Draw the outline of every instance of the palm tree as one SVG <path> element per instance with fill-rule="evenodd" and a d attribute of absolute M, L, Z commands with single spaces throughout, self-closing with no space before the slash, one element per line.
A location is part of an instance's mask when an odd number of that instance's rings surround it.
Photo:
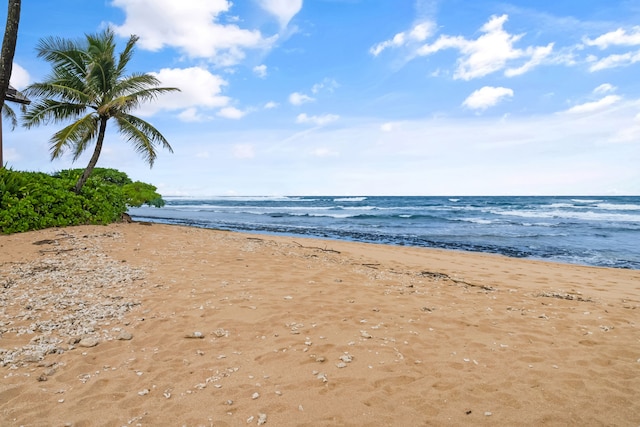
<path fill-rule="evenodd" d="M 21 0 L 9 0 L 6 25 L 2 45 L 2 49 L 0 55 L 0 108 L 3 114 L 11 120 L 14 127 L 16 122 L 13 110 L 4 104 L 9 86 L 17 39 L 20 16 L 21 4 Z M 2 135 L 2 120 L 0 117 L 0 169 L 4 168 L 3 158 Z"/>
<path fill-rule="evenodd" d="M 132 56 L 138 36 L 131 36 L 122 52 L 116 59 L 114 34 L 111 28 L 95 35 L 85 35 L 86 39 L 76 42 L 60 38 L 47 38 L 40 41 L 37 47 L 38 56 L 52 64 L 52 74 L 43 82 L 30 85 L 24 92 L 35 99 L 24 116 L 24 124 L 27 128 L 49 122 L 75 121 L 53 135 L 50 141 L 52 159 L 60 157 L 68 147 L 72 150 L 75 162 L 95 139 L 95 147 L 88 165 L 74 187 L 74 192 L 79 193 L 95 166 L 101 153 L 108 121 L 113 118 L 120 132 L 151 167 L 156 159 L 156 145 L 160 145 L 172 152 L 172 148 L 162 134 L 149 123 L 129 113 L 143 103 L 154 99 L 161 94 L 180 89 L 159 87 L 160 81 L 152 75 L 139 73 L 125 76 L 125 69 Z"/>

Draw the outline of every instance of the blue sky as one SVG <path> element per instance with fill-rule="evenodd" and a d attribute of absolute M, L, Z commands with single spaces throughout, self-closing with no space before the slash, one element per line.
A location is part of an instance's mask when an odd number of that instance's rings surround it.
<path fill-rule="evenodd" d="M 128 72 L 154 72 L 165 86 L 179 87 L 182 92 L 166 95 L 136 112 L 157 127 L 168 139 L 175 153 L 161 150 L 152 170 L 114 131 L 109 133 L 98 166 L 121 169 L 134 179 L 154 183 L 163 195 L 579 195 L 640 194 L 640 2 L 611 0 L 499 1 L 423 0 L 191 0 L 35 0 L 24 2 L 12 82 L 18 89 L 44 78 L 51 68 L 36 57 L 35 46 L 40 38 L 54 36 L 76 39 L 112 26 L 122 47 L 131 33 L 141 37 Z M 17 170 L 54 171 L 70 167 L 85 167 L 90 153 L 73 164 L 70 156 L 50 161 L 48 139 L 62 125 L 4 132 L 4 160 Z"/>

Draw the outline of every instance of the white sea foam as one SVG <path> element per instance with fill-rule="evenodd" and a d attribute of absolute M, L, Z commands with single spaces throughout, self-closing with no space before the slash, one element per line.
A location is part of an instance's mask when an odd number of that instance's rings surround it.
<path fill-rule="evenodd" d="M 342 198 L 336 198 L 332 200 L 335 202 L 358 202 L 363 201 L 367 199 L 367 197 L 346 197 Z"/>
<path fill-rule="evenodd" d="M 486 225 L 494 223 L 496 221 L 486 219 L 474 218 L 463 218 L 460 220 L 467 222 L 478 224 Z"/>
<path fill-rule="evenodd" d="M 490 212 L 497 215 L 531 218 L 548 218 L 571 219 L 575 219 L 591 221 L 608 221 L 631 222 L 640 222 L 640 215 L 635 215 L 616 213 L 605 213 L 589 211 L 568 211 L 556 210 L 542 211 L 520 210 L 510 210 L 502 211 L 494 210 Z"/>
<path fill-rule="evenodd" d="M 591 204 L 595 203 L 602 202 L 602 200 L 594 199 L 571 199 L 572 202 L 577 203 L 582 203 Z"/>
<path fill-rule="evenodd" d="M 553 208 L 589 208 L 586 206 L 575 206 L 574 204 L 566 203 L 551 203 L 553 204 L 546 205 L 546 207 Z"/>
<path fill-rule="evenodd" d="M 640 205 L 634 204 L 618 204 L 604 203 L 600 203 L 596 205 L 599 209 L 608 210 L 621 210 L 623 211 L 628 210 L 640 210 Z"/>

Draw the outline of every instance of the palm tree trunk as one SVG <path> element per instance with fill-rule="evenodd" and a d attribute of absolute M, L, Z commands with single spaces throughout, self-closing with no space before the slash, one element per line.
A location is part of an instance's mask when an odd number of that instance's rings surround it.
<path fill-rule="evenodd" d="M 0 57 L 0 112 L 3 107 L 7 90 L 11 77 L 13 61 L 17 39 L 21 5 L 21 0 L 9 0 L 8 5 L 8 10 L 7 19 Z M 0 170 L 4 167 L 2 155 L 3 148 L 2 145 L 2 131 L 0 127 Z M 0 114 L 0 121 L 2 119 Z"/>
<path fill-rule="evenodd" d="M 96 165 L 100 155 L 103 144 L 108 118 L 100 118 L 100 126 L 96 144 L 93 154 L 90 160 L 88 165 L 79 179 L 76 184 L 73 191 L 78 194 L 80 194 L 82 188 L 86 182 Z"/>

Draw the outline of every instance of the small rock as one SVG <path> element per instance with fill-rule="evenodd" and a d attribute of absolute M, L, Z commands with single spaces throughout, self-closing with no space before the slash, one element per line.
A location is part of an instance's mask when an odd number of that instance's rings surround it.
<path fill-rule="evenodd" d="M 366 339 L 370 339 L 372 338 L 372 334 L 371 336 L 367 331 L 362 330 L 361 333 L 361 337 L 365 338 Z"/>
<path fill-rule="evenodd" d="M 257 392 L 255 392 L 254 394 L 253 392 L 252 399 L 254 399 L 254 400 L 259 398 L 260 396 L 261 395 Z"/>
<path fill-rule="evenodd" d="M 261 413 L 258 415 L 258 419 L 257 423 L 258 425 L 262 425 L 266 423 L 267 421 L 267 415 L 263 413 Z"/>
<path fill-rule="evenodd" d="M 227 337 L 229 336 L 229 331 L 222 328 L 219 328 L 215 330 L 214 333 L 218 338 Z"/>
<path fill-rule="evenodd" d="M 146 395 L 150 393 L 149 389 L 145 389 L 140 391 L 139 390 L 138 395 L 142 396 Z"/>
<path fill-rule="evenodd" d="M 353 356 L 348 354 L 345 354 L 339 357 L 340 360 L 346 363 L 350 363 L 353 359 Z"/>
<path fill-rule="evenodd" d="M 93 337 L 87 337 L 82 339 L 78 342 L 78 346 L 87 348 L 94 347 L 98 345 L 100 341 L 97 338 Z"/>
<path fill-rule="evenodd" d="M 129 332 L 125 330 L 122 330 L 117 337 L 118 340 L 131 340 L 133 337 L 133 335 Z"/>
<path fill-rule="evenodd" d="M 348 365 L 347 364 L 343 362 L 340 362 L 336 364 L 336 367 L 339 368 L 344 368 Z"/>
<path fill-rule="evenodd" d="M 200 339 L 204 338 L 204 334 L 202 332 L 196 331 L 190 334 L 185 336 L 185 338 L 189 338 Z"/>

